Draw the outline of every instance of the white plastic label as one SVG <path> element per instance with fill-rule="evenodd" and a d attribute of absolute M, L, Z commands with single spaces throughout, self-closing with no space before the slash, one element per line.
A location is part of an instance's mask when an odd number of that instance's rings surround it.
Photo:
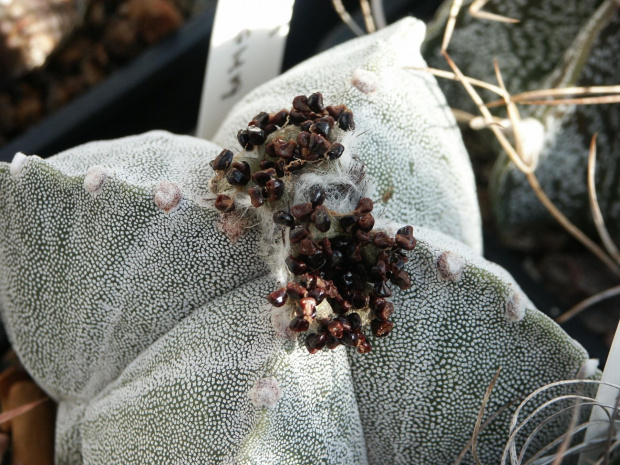
<path fill-rule="evenodd" d="M 218 128 L 223 118 L 234 103 L 257 86 L 280 74 L 286 39 L 288 35 L 294 0 L 262 0 L 258 1 L 238 0 L 219 0 L 217 7 L 211 40 L 197 130 L 197 137 L 210 138 Z"/>
<path fill-rule="evenodd" d="M 607 413 L 600 407 L 594 407 L 591 413 L 590 420 L 591 424 L 587 427 L 584 443 L 597 438 L 606 437 L 609 426 L 609 415 L 613 415 L 613 408 L 616 404 L 617 397 L 620 393 L 620 323 L 615 334 L 614 338 L 601 380 L 607 384 L 600 385 L 597 392 L 596 401 L 601 405 L 606 407 Z M 602 450 L 599 449 L 581 454 L 578 465 L 588 465 L 596 462 Z"/>

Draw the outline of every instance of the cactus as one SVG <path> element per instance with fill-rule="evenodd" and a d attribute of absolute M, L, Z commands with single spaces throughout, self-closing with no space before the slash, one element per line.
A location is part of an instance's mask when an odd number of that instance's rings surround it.
<path fill-rule="evenodd" d="M 507 89 L 513 94 L 529 90 L 562 87 L 616 85 L 620 80 L 620 68 L 612 58 L 619 53 L 620 16 L 617 2 L 572 0 L 559 2 L 537 1 L 521 5 L 515 2 L 489 2 L 489 11 L 519 19 L 521 24 L 496 23 L 469 18 L 465 13 L 458 24 L 449 49 L 451 55 L 466 75 L 492 83 L 496 82 L 492 58 L 497 58 Z M 598 170 L 596 181 L 599 202 L 612 237 L 620 240 L 620 218 L 618 214 L 618 176 L 620 107 L 616 104 L 594 105 L 567 105 L 558 106 L 520 106 L 525 142 L 530 149 L 527 157 L 537 165 L 536 172 L 540 184 L 553 203 L 574 223 L 584 230 L 593 230 L 587 190 L 587 161 L 591 137 L 598 132 Z M 492 173 L 491 191 L 495 216 L 501 229 L 509 235 L 555 222 L 533 193 L 525 177 L 495 145 L 496 152 L 500 155 Z M 434 66 L 439 67 L 442 59 L 438 55 L 441 27 L 446 21 L 448 7 L 451 1 L 447 1 L 442 14 L 438 15 L 425 45 L 425 55 Z M 451 106 L 475 111 L 473 105 L 458 83 L 444 83 Z M 485 56 L 480 56 L 480 50 L 485 50 Z"/>
<path fill-rule="evenodd" d="M 254 91 L 231 111 L 213 143 L 158 131 L 114 141 L 89 143 L 47 159 L 17 154 L 11 164 L 0 164 L 0 309 L 12 343 L 25 367 L 58 405 L 56 463 L 262 463 L 423 464 L 453 462 L 471 435 L 485 390 L 499 367 L 503 368 L 486 410 L 490 412 L 551 381 L 574 377 L 587 359 L 586 351 L 532 305 L 506 271 L 480 257 L 480 232 L 471 171 L 455 125 L 433 78 L 402 68 L 425 64 L 416 52 L 425 31 L 422 24 L 409 18 L 374 35 L 358 39 L 316 57 Z M 372 338 L 371 352 L 341 346 L 309 351 L 290 330 L 291 302 L 281 305 L 275 292 L 291 278 L 286 263 L 287 222 L 272 222 L 284 199 L 310 203 L 315 214 L 323 205 L 333 221 L 354 210 L 358 239 L 369 247 L 379 234 L 408 250 L 414 242 L 407 224 L 414 224 L 415 248 L 402 253 L 402 268 L 411 282 L 392 289 L 393 329 L 389 336 Z M 298 172 L 268 177 L 285 183 L 282 195 L 260 200 L 251 189 L 263 186 L 260 176 L 248 181 L 244 161 L 275 148 L 267 135 L 302 130 L 277 119 L 277 113 L 297 95 L 320 90 L 327 105 L 346 105 L 356 123 L 334 127 L 323 151 Z M 487 463 L 498 463 L 508 434 L 509 409 L 481 433 L 477 454 Z M 298 200 L 305 178 L 317 176 L 325 195 Z M 375 228 L 360 223 L 366 198 L 374 199 Z M 542 431 L 532 445 L 538 447 L 559 434 L 557 422 Z M 245 146 L 236 156 L 223 149 L 237 146 L 237 130 Z M 327 155 L 336 144 L 343 145 L 338 157 Z"/>

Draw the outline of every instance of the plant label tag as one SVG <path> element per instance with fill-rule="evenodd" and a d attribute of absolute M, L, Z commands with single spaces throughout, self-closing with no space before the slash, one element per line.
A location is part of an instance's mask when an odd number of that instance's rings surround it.
<path fill-rule="evenodd" d="M 264 0 L 258 1 L 236 0 L 219 0 L 217 7 L 211 39 L 200 108 L 197 136 L 207 139 L 213 136 L 232 105 L 257 86 L 278 75 L 280 71 L 293 8 L 294 0 Z"/>

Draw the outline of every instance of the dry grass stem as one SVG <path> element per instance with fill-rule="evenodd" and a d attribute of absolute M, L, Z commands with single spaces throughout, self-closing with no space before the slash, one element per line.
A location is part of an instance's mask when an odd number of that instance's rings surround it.
<path fill-rule="evenodd" d="M 484 11 L 482 9 L 489 0 L 476 0 L 469 6 L 469 11 L 470 15 L 479 19 L 484 19 L 492 21 L 510 23 L 519 23 L 520 20 L 507 17 L 499 15 Z"/>
<path fill-rule="evenodd" d="M 364 22 L 368 33 L 373 33 L 377 30 L 370 5 L 368 0 L 360 0 L 360 7 L 363 14 Z"/>
<path fill-rule="evenodd" d="M 334 9 L 340 17 L 341 19 L 349 28 L 356 36 L 361 36 L 366 34 L 361 27 L 356 23 L 355 23 L 350 15 L 344 6 L 342 0 L 332 0 L 332 5 Z"/>
<path fill-rule="evenodd" d="M 592 104 L 615 103 L 617 102 L 618 95 L 606 95 L 599 97 L 594 97 L 574 98 L 574 96 L 581 95 L 591 96 L 601 94 L 620 94 L 620 86 L 616 85 L 614 86 L 569 87 L 561 88 L 543 89 L 516 94 L 512 96 L 512 100 L 517 103 L 524 104 L 544 104 L 555 105 L 572 103 L 577 104 Z M 501 106 L 506 103 L 502 100 L 498 100 L 487 103 L 486 107 L 491 108 Z M 571 98 L 558 99 L 558 97 L 564 97 L 569 95 Z M 546 100 L 550 98 L 554 100 Z"/>
<path fill-rule="evenodd" d="M 442 42 L 441 51 L 443 55 L 446 51 L 451 39 L 459 12 L 462 5 L 462 0 L 454 0 L 451 7 L 446 25 Z"/>
<path fill-rule="evenodd" d="M 387 22 L 383 6 L 383 0 L 370 0 L 372 15 L 374 19 L 376 25 L 379 30 L 387 26 Z"/>
<path fill-rule="evenodd" d="M 534 166 L 524 163 L 523 156 L 519 155 L 507 139 L 503 131 L 496 127 L 494 117 L 484 105 L 482 99 L 465 77 L 457 66 L 453 61 L 447 52 L 443 52 L 444 57 L 456 76 L 458 81 L 460 81 L 478 108 L 484 118 L 486 123 L 493 132 L 502 147 L 506 152 L 513 163 L 523 172 L 527 174 L 533 172 Z M 505 92 L 502 89 L 502 94 Z M 620 277 L 620 269 L 619 274 Z"/>
<path fill-rule="evenodd" d="M 498 379 L 501 370 L 501 366 L 496 372 L 487 389 L 483 398 L 482 404 L 474 427 L 471 444 L 472 453 L 474 460 L 477 465 L 482 465 L 477 453 L 477 442 L 481 429 L 482 421 L 484 414 L 485 407 L 488 403 L 490 396 L 495 385 Z"/>
<path fill-rule="evenodd" d="M 547 100 L 521 100 L 516 103 L 522 105 L 546 105 L 550 106 L 569 105 L 584 105 L 607 104 L 620 103 L 620 95 L 608 95 L 610 96 L 591 97 L 571 98 Z M 506 103 L 502 101 L 498 101 L 487 104 L 487 108 L 497 107 Z"/>
<path fill-rule="evenodd" d="M 46 396 L 45 398 L 40 399 L 4 412 L 0 413 L 0 425 L 7 422 L 26 413 L 41 404 L 49 400 Z"/>
<path fill-rule="evenodd" d="M 501 74 L 497 60 L 494 58 L 494 69 L 499 86 L 502 90 L 507 109 L 508 117 L 511 123 L 515 144 L 515 149 L 521 160 L 524 160 L 523 142 L 521 128 L 521 118 L 517 106 L 512 101 L 510 94 L 507 90 Z"/>
<path fill-rule="evenodd" d="M 543 205 L 552 215 L 568 232 L 585 246 L 605 264 L 616 276 L 620 277 L 620 268 L 612 258 L 600 247 L 564 216 L 548 197 L 543 190 L 536 177 L 533 173 L 525 173 L 528 181 L 534 192 Z"/>
<path fill-rule="evenodd" d="M 560 324 L 564 323 L 580 313 L 589 307 L 604 300 L 620 295 L 620 285 L 619 285 L 596 294 L 586 299 L 574 306 L 554 320 Z"/>
<path fill-rule="evenodd" d="M 618 263 L 620 263 L 620 252 L 611 238 L 603 218 L 597 196 L 595 182 L 595 173 L 596 157 L 597 153 L 596 148 L 597 133 L 591 139 L 588 161 L 588 169 L 587 180 L 589 200 L 593 218 L 596 228 L 605 248 L 611 257 Z"/>
<path fill-rule="evenodd" d="M 439 77 L 456 81 L 460 81 L 456 74 L 448 71 L 432 68 L 419 68 L 409 67 L 404 69 L 409 69 L 428 72 L 433 75 Z M 505 95 L 501 88 L 492 84 L 479 80 L 465 76 L 462 77 L 474 86 L 483 88 L 499 95 Z M 498 100 L 498 102 L 502 102 L 502 106 L 504 104 L 504 100 Z"/>

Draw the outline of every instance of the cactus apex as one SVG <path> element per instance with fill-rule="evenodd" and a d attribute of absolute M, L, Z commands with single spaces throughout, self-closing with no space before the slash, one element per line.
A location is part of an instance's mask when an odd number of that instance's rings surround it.
<path fill-rule="evenodd" d="M 159 208 L 167 213 L 169 213 L 179 205 L 183 195 L 181 189 L 175 184 L 169 181 L 164 180 L 156 185 L 154 191 L 154 201 L 158 208 Z"/>
<path fill-rule="evenodd" d="M 248 394 L 253 404 L 257 407 L 265 407 L 270 408 L 276 405 L 282 396 L 282 390 L 278 381 L 272 377 L 258 379 Z"/>
<path fill-rule="evenodd" d="M 94 196 L 100 193 L 106 181 L 111 174 L 111 171 L 105 167 L 100 165 L 93 165 L 87 170 L 84 181 L 84 189 L 88 192 Z"/>
<path fill-rule="evenodd" d="M 461 279 L 463 270 L 466 266 L 466 263 L 463 257 L 457 253 L 449 251 L 445 251 L 437 259 L 436 264 L 438 273 L 441 279 L 448 281 L 457 282 Z"/>
<path fill-rule="evenodd" d="M 23 152 L 17 152 L 14 156 L 12 161 L 10 165 L 10 174 L 15 177 L 19 175 L 25 165 L 28 157 Z"/>

